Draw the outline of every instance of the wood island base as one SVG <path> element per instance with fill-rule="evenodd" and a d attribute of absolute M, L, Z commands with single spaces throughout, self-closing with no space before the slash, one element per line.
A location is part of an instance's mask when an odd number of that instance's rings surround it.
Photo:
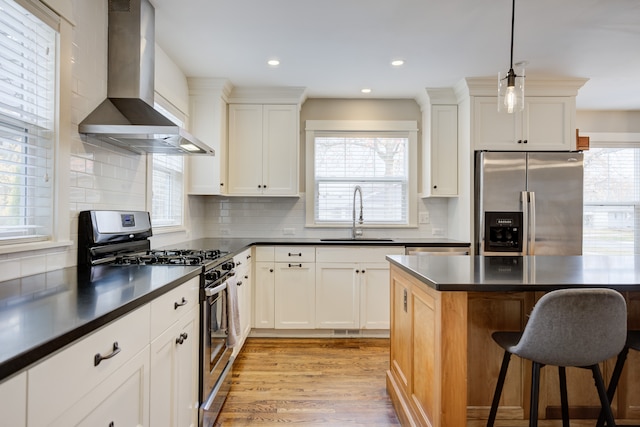
<path fill-rule="evenodd" d="M 387 375 L 387 389 L 402 425 L 440 427 L 485 427 L 504 351 L 491 339 L 491 333 L 498 330 L 522 330 L 534 303 L 545 293 L 532 291 L 496 292 L 439 291 L 391 263 L 390 290 L 391 294 L 390 365 Z M 496 426 L 523 427 L 528 425 L 531 364 L 515 356 L 511 360 L 501 400 Z M 599 412 L 599 403 L 590 371 L 577 368 L 568 368 L 567 376 L 571 423 L 572 427 L 593 426 Z M 612 405 L 617 423 L 640 425 L 640 352 L 631 351 Z M 560 403 L 557 367 L 544 367 L 541 373 L 539 416 L 541 427 L 561 426 Z M 629 328 L 640 329 L 640 292 L 622 292 L 628 301 Z M 606 382 L 610 378 L 616 358 L 604 362 L 601 367 Z"/>

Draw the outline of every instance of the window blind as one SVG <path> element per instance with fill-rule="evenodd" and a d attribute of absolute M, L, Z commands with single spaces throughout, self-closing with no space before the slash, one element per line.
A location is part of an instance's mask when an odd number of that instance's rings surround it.
<path fill-rule="evenodd" d="M 38 18 L 11 0 L 0 0 L 0 241 L 6 244 L 18 239 L 41 240 L 47 239 L 53 234 L 53 149 L 55 121 L 56 51 L 57 33 Z"/>
<path fill-rule="evenodd" d="M 353 203 L 355 185 L 359 185 L 362 191 L 364 222 L 368 224 L 408 224 L 408 163 L 407 156 L 409 139 L 405 136 L 382 134 L 357 135 L 347 134 L 327 134 L 317 133 L 314 139 L 315 169 L 315 223 L 338 223 L 351 222 L 353 218 Z M 357 195 L 356 204 L 358 211 L 360 201 Z"/>
<path fill-rule="evenodd" d="M 603 148 L 593 147 L 584 154 L 584 209 L 583 254 L 631 255 L 640 253 L 640 237 L 637 230 L 640 230 L 640 148 L 630 147 L 609 147 Z"/>

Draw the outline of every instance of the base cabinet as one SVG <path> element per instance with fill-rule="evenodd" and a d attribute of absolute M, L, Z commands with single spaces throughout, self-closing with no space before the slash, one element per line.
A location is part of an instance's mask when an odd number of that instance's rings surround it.
<path fill-rule="evenodd" d="M 250 332 L 252 325 L 253 301 L 252 294 L 253 290 L 252 283 L 252 273 L 251 262 L 252 260 L 251 249 L 247 249 L 234 257 L 236 278 L 239 317 L 241 333 L 239 341 L 233 349 L 233 357 L 237 356 Z"/>
<path fill-rule="evenodd" d="M 90 392 L 63 414 L 49 425 L 61 427 L 76 426 L 86 427 L 103 426 L 151 426 L 149 419 L 149 345 L 118 370 L 97 388 Z"/>
<path fill-rule="evenodd" d="M 182 317 L 151 343 L 150 409 L 150 426 L 165 426 L 169 427 L 196 426 L 198 421 L 198 399 L 197 395 L 198 385 L 198 336 L 199 332 L 198 321 L 199 311 L 195 308 Z"/>
<path fill-rule="evenodd" d="M 275 267 L 275 329 L 315 329 L 315 262 L 292 262 L 288 263 L 276 262 Z"/>
<path fill-rule="evenodd" d="M 0 414 L 2 414 L 2 421 L 3 425 L 21 427 L 26 427 L 27 399 L 27 372 L 23 372 L 1 383 L 0 384 Z"/>

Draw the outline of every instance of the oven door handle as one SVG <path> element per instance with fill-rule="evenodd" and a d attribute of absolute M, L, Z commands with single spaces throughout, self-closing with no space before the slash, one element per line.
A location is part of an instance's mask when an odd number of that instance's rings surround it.
<path fill-rule="evenodd" d="M 216 286 L 212 287 L 205 288 L 204 291 L 206 296 L 209 297 L 213 296 L 218 293 L 227 288 L 227 284 L 225 280 L 224 282 Z"/>

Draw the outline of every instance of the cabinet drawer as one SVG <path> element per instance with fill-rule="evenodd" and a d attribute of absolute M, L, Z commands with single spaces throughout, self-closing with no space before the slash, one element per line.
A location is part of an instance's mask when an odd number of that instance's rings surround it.
<path fill-rule="evenodd" d="M 403 255 L 405 251 L 404 247 L 396 246 L 377 247 L 371 246 L 362 246 L 358 247 L 316 247 L 316 262 L 348 262 L 352 263 L 369 262 L 386 262 L 386 255 Z"/>
<path fill-rule="evenodd" d="M 255 258 L 256 262 L 273 262 L 275 259 L 275 248 L 272 246 L 255 246 Z"/>
<path fill-rule="evenodd" d="M 47 425 L 57 418 L 89 392 L 105 380 L 148 345 L 150 338 L 150 306 L 148 304 L 108 324 L 101 329 L 82 339 L 32 368 L 28 372 L 28 401 L 27 405 L 29 425 L 38 426 Z M 106 356 L 113 353 L 115 342 L 120 350 L 114 357 L 95 363 L 95 355 Z"/>
<path fill-rule="evenodd" d="M 277 246 L 279 247 L 275 247 L 275 262 L 315 262 L 315 247 L 311 246 L 299 246 L 283 247 Z"/>
<path fill-rule="evenodd" d="M 154 339 L 182 316 L 198 305 L 200 277 L 195 277 L 186 282 L 156 299 L 151 302 L 151 339 Z"/>

